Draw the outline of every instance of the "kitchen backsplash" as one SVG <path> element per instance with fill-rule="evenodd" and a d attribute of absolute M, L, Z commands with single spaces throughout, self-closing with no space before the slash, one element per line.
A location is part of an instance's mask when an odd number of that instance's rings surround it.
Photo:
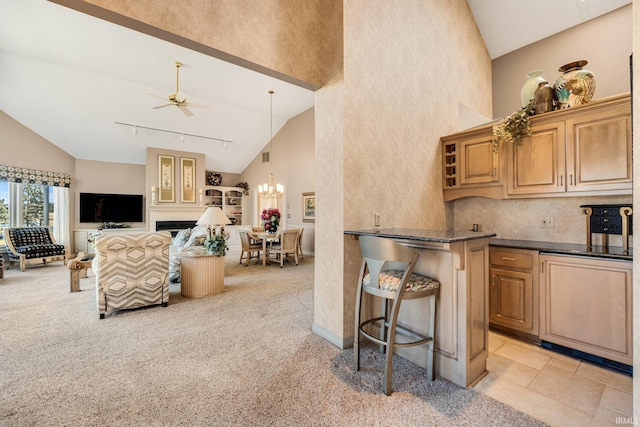
<path fill-rule="evenodd" d="M 454 220 L 454 229 L 459 230 L 469 229 L 475 224 L 479 224 L 479 231 L 496 232 L 497 238 L 584 244 L 586 243 L 586 216 L 582 214 L 580 206 L 588 204 L 632 204 L 632 196 L 599 196 L 597 197 L 573 197 L 534 199 L 499 200 L 477 197 L 463 198 L 449 203 L 453 204 Z M 622 246 L 621 236 L 615 235 L 609 235 L 609 246 Z M 542 227 L 543 219 L 552 219 L 553 227 Z M 599 234 L 593 234 L 593 244 L 600 245 L 601 239 Z"/>

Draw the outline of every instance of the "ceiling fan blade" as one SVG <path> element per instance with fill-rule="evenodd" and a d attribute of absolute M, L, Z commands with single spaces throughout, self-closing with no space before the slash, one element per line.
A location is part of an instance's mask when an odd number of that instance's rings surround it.
<path fill-rule="evenodd" d="M 191 117 L 193 116 L 193 112 L 192 112 L 185 106 L 183 106 L 179 105 L 178 107 L 187 117 Z"/>
<path fill-rule="evenodd" d="M 168 104 L 161 105 L 153 107 L 151 108 L 153 109 L 158 109 L 166 107 L 173 105 L 174 104 L 170 103 Z"/>
<path fill-rule="evenodd" d="M 211 109 L 211 106 L 209 105 L 204 104 L 200 104 L 188 102 L 189 103 L 187 103 L 189 107 L 192 107 L 204 109 Z"/>

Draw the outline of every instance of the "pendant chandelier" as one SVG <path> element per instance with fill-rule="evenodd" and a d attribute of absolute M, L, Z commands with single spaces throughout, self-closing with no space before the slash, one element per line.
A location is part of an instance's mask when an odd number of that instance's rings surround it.
<path fill-rule="evenodd" d="M 269 156 L 270 171 L 267 183 L 261 184 L 258 187 L 258 192 L 259 196 L 266 199 L 275 198 L 281 198 L 284 192 L 284 186 L 281 184 L 274 184 L 274 179 L 272 169 L 271 154 L 273 154 L 273 97 L 274 91 L 269 91 L 270 97 L 270 142 L 271 146 L 270 150 L 271 152 Z"/>

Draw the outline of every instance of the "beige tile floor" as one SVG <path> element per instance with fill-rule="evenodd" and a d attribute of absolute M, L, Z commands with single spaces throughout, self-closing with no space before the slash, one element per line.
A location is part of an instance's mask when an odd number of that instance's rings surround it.
<path fill-rule="evenodd" d="M 612 426 L 630 423 L 632 415 L 632 377 L 603 368 L 593 364 L 556 353 L 532 344 L 492 332 L 489 333 L 489 357 L 487 361 L 488 375 L 473 388 L 552 426 Z"/>

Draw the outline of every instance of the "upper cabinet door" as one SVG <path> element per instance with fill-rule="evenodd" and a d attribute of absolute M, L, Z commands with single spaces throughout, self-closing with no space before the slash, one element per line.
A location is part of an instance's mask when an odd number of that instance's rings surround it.
<path fill-rule="evenodd" d="M 499 157 L 498 150 L 494 148 L 492 133 L 484 136 L 478 137 L 468 140 L 459 142 L 461 171 L 460 178 L 462 185 L 488 183 L 500 181 L 499 170 Z"/>
<path fill-rule="evenodd" d="M 508 175 L 508 194 L 521 194 L 554 193 L 565 192 L 565 131 L 564 122 L 551 122 L 532 126 L 532 135 L 523 138 L 518 145 L 510 144 L 507 150 L 509 154 L 507 163 Z"/>
<path fill-rule="evenodd" d="M 568 182 L 567 191 L 590 191 L 632 189 L 632 145 L 630 104 L 624 104 L 596 113 L 570 119 L 566 121 L 567 141 L 567 166 Z"/>

